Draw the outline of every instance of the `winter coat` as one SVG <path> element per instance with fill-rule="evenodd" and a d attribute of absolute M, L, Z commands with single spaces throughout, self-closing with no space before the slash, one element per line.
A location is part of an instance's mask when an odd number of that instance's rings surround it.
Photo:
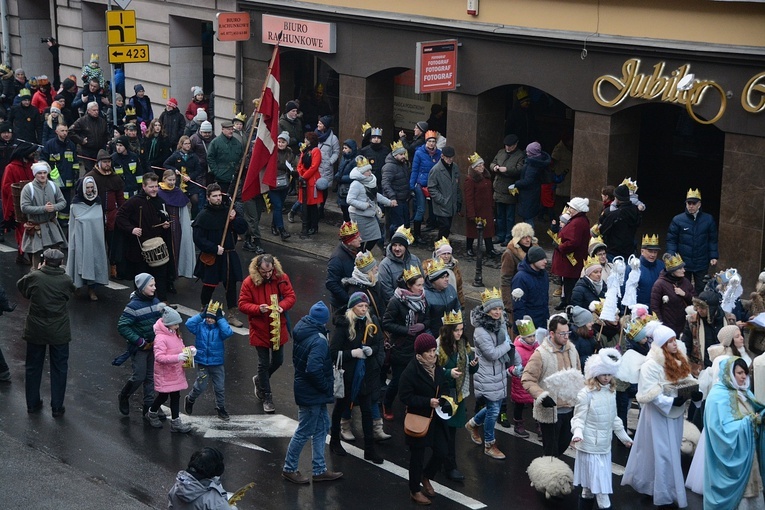
<path fill-rule="evenodd" d="M 349 296 L 357 292 L 362 292 L 368 297 L 370 306 L 369 311 L 370 315 L 374 318 L 381 324 L 387 307 L 387 302 L 382 299 L 379 292 L 379 284 L 370 286 L 351 277 L 343 279 L 343 285 Z"/>
<path fill-rule="evenodd" d="M 125 184 L 124 190 L 127 196 L 131 196 L 137 192 L 142 186 L 142 179 L 145 172 L 142 164 L 137 154 L 133 153 L 128 150 L 125 154 L 115 152 L 111 155 L 112 167 L 114 173 L 118 175 L 124 180 Z"/>
<path fill-rule="evenodd" d="M 528 314 L 533 320 L 535 325 L 541 327 L 545 327 L 549 318 L 549 278 L 546 270 L 538 271 L 532 268 L 529 264 L 527 258 L 524 258 L 518 266 L 518 271 L 512 281 L 512 290 L 520 289 L 525 293 L 521 299 L 513 301 L 514 317 L 520 318 Z"/>
<path fill-rule="evenodd" d="M 449 395 L 457 401 L 457 396 L 461 390 L 457 388 L 458 379 L 454 379 L 451 375 L 451 370 L 456 368 L 465 374 L 465 380 L 462 388 L 469 392 L 469 386 L 470 376 L 477 372 L 479 365 L 470 365 L 470 362 L 475 358 L 475 354 L 469 344 L 466 348 L 467 353 L 465 366 L 458 366 L 458 353 L 454 352 L 447 357 L 442 349 L 438 348 L 438 363 L 443 369 L 444 373 L 440 393 L 443 395 Z M 467 400 L 465 394 L 458 404 L 450 419 L 446 422 L 449 427 L 458 428 L 464 427 L 467 422 L 467 412 L 466 414 Z M 437 340 L 440 346 L 440 338 Z"/>
<path fill-rule="evenodd" d="M 511 377 L 511 396 L 513 403 L 532 404 L 534 399 L 525 388 L 524 388 L 520 377 Z M 517 337 L 514 342 L 516 353 L 520 356 L 523 366 L 526 367 L 531 356 L 540 345 L 536 342 L 530 345 L 524 341 L 521 337 Z"/>
<path fill-rule="evenodd" d="M 299 191 L 299 202 L 306 205 L 319 205 L 323 200 L 323 195 L 316 188 L 316 182 L 321 175 L 320 170 L 323 158 L 322 151 L 317 147 L 313 147 L 310 153 L 311 161 L 310 167 L 306 167 L 303 162 L 303 154 L 299 155 L 299 160 L 297 170 L 301 178 L 305 181 L 306 185 L 303 187 L 302 182 L 298 184 Z"/>
<path fill-rule="evenodd" d="M 243 279 L 241 259 L 236 251 L 237 236 L 247 233 L 247 222 L 239 215 L 229 222 L 225 240 L 222 236 L 228 215 L 228 207 L 224 205 L 214 206 L 208 202 L 205 207 L 197 216 L 192 224 L 194 245 L 200 252 L 194 270 L 194 276 L 201 279 L 204 285 L 217 285 L 220 281 L 232 286 Z M 209 266 L 201 260 L 201 253 L 215 254 L 215 262 Z M 224 251 L 223 255 L 217 255 L 218 245 L 223 245 Z"/>
<path fill-rule="evenodd" d="M 81 146 L 84 154 L 89 156 L 97 154 L 98 150 L 105 149 L 110 137 L 109 135 L 107 121 L 100 116 L 94 117 L 86 114 L 75 121 L 70 129 L 69 134 L 70 139 L 75 143 Z M 87 143 L 83 143 L 84 138 L 87 138 Z"/>
<path fill-rule="evenodd" d="M 129 99 L 129 104 L 135 107 L 138 124 L 145 122 L 147 126 L 151 120 L 153 120 L 154 116 L 150 98 L 146 95 L 139 97 L 135 95 Z"/>
<path fill-rule="evenodd" d="M 428 308 L 426 307 L 424 312 L 415 312 L 413 320 L 410 320 L 409 313 L 409 308 L 406 303 L 394 295 L 388 303 L 382 323 L 384 331 L 389 334 L 392 345 L 390 352 L 390 358 L 392 363 L 405 364 L 414 358 L 414 342 L 417 337 L 409 334 L 409 327 L 414 324 L 423 324 L 427 326 L 427 318 Z"/>
<path fill-rule="evenodd" d="M 229 138 L 222 134 L 214 139 L 208 147 L 207 156 L 207 163 L 217 182 L 228 185 L 235 179 L 239 164 L 243 155 L 243 148 L 241 143 L 234 137 Z"/>
<path fill-rule="evenodd" d="M 475 397 L 483 397 L 487 400 L 494 402 L 503 400 L 507 395 L 507 374 L 505 363 L 502 359 L 506 353 L 513 360 L 515 356 L 513 343 L 498 342 L 497 333 L 491 332 L 481 327 L 476 327 L 473 338 L 475 345 L 476 355 L 480 358 L 478 369 L 474 377 Z"/>
<path fill-rule="evenodd" d="M 621 419 L 617 416 L 616 403 L 616 393 L 608 386 L 601 386 L 597 391 L 586 388 L 581 389 L 577 396 L 577 402 L 571 422 L 571 429 L 574 438 L 582 438 L 582 441 L 576 444 L 576 449 L 585 453 L 594 454 L 606 454 L 611 452 L 612 433 L 616 433 L 617 437 L 624 443 L 632 441 L 625 431 Z"/>
<path fill-rule="evenodd" d="M 326 326 L 319 324 L 309 316 L 303 316 L 293 330 L 294 345 L 293 350 L 293 361 L 295 377 L 294 384 L 295 403 L 299 406 L 314 406 L 328 404 L 334 402 L 333 387 L 333 362 L 330 355 Z"/>
<path fill-rule="evenodd" d="M 41 154 L 41 160 L 47 161 L 53 170 L 54 167 L 58 169 L 63 187 L 68 188 L 72 188 L 79 178 L 79 161 L 77 157 L 77 152 L 75 144 L 70 140 L 66 138 L 63 142 L 56 136 L 44 144 Z M 99 195 L 101 191 L 99 188 Z"/>
<path fill-rule="evenodd" d="M 394 257 L 390 245 L 386 247 L 386 256 L 380 263 L 378 273 L 378 279 L 381 296 L 385 302 L 389 301 L 393 295 L 399 278 L 402 276 L 404 270 L 413 265 L 421 269 L 421 263 L 418 257 L 407 249 L 402 259 Z"/>
<path fill-rule="evenodd" d="M 666 252 L 672 254 L 680 254 L 686 265 L 686 271 L 694 272 L 707 270 L 711 259 L 719 259 L 717 225 L 712 215 L 699 210 L 695 217 L 686 211 L 675 216 L 671 221 L 667 235 L 667 247 Z"/>
<path fill-rule="evenodd" d="M 442 291 L 436 291 L 428 280 L 425 285 L 424 291 L 428 305 L 428 311 L 426 323 L 426 331 L 430 331 L 433 336 L 438 336 L 440 329 L 443 324 L 442 319 L 445 313 L 448 313 L 453 310 L 457 311 L 461 310 L 461 306 L 456 289 L 450 284 Z"/>
<path fill-rule="evenodd" d="M 47 144 L 47 142 L 57 137 L 56 132 L 55 132 L 58 125 L 65 125 L 65 121 L 64 116 L 60 114 L 55 117 L 49 114 L 45 119 L 43 123 L 42 130 L 42 139 L 41 141 L 43 146 Z"/>
<path fill-rule="evenodd" d="M 208 165 L 208 153 L 211 144 L 214 139 L 213 137 L 208 140 L 205 139 L 197 132 L 190 136 L 191 145 L 191 150 L 197 156 L 204 176 L 209 171 Z"/>
<path fill-rule="evenodd" d="M 412 168 L 409 182 L 409 186 L 412 191 L 418 183 L 422 187 L 428 187 L 429 174 L 433 166 L 441 161 L 441 150 L 437 148 L 432 156 L 428 153 L 425 145 L 422 145 L 415 151 L 412 163 Z"/>
<path fill-rule="evenodd" d="M 66 247 L 67 240 L 57 219 L 57 214 L 66 209 L 67 203 L 60 188 L 51 181 L 41 185 L 36 179 L 25 185 L 21 192 L 20 203 L 22 212 L 27 215 L 28 223 L 36 224 L 39 229 L 24 230 L 21 249 L 26 253 L 37 253 L 48 247 L 59 245 Z M 47 203 L 53 204 L 54 209 L 51 213 L 44 210 Z"/>
<path fill-rule="evenodd" d="M 185 153 L 181 150 L 177 150 L 170 155 L 163 163 L 163 167 L 174 169 L 187 174 L 193 180 L 202 184 L 204 183 L 205 173 L 198 157 L 193 152 Z M 196 185 L 189 183 L 191 193 L 200 188 Z"/>
<path fill-rule="evenodd" d="M 162 313 L 159 307 L 160 300 L 153 296 L 149 297 L 135 290 L 130 296 L 130 300 L 124 309 L 118 320 L 117 329 L 121 336 L 126 339 L 129 345 L 135 346 L 139 346 L 143 343 L 151 344 L 154 340 L 155 334 L 153 327 L 157 320 L 161 318 Z"/>
<path fill-rule="evenodd" d="M 124 180 L 112 172 L 107 175 L 102 175 L 95 167 L 84 176 L 89 176 L 94 178 L 99 194 L 106 222 L 106 230 L 110 232 L 114 231 L 115 227 L 117 211 L 126 201 L 124 194 Z"/>
<path fill-rule="evenodd" d="M 391 154 L 390 148 L 386 145 L 382 143 L 378 144 L 374 144 L 370 143 L 370 144 L 360 149 L 359 154 L 365 156 L 372 167 L 372 171 L 380 184 L 382 180 L 382 168 L 386 161 L 387 156 Z"/>
<path fill-rule="evenodd" d="M 406 162 L 401 162 L 397 161 L 391 152 L 385 157 L 385 163 L 382 168 L 382 193 L 389 199 L 394 199 L 403 204 L 409 197 L 410 190 L 409 185 L 410 171 Z"/>
<path fill-rule="evenodd" d="M 556 406 L 551 408 L 542 407 L 541 402 L 549 393 L 546 378 L 554 373 L 568 369 L 575 369 L 581 371 L 582 368 L 576 348 L 569 341 L 561 348 L 554 346 L 548 336 L 531 356 L 524 369 L 521 380 L 524 388 L 534 399 L 534 407 L 533 414 L 535 419 L 543 423 L 555 423 L 557 419 L 557 408 L 573 408 L 576 402 L 556 401 Z"/>
<path fill-rule="evenodd" d="M 12 124 L 13 133 L 16 138 L 22 140 L 32 143 L 40 143 L 42 139 L 43 116 L 39 113 L 37 108 L 33 106 L 23 107 L 21 104 L 11 107 L 8 117 L 8 121 Z"/>
<path fill-rule="evenodd" d="M 600 224 L 600 232 L 607 247 L 607 253 L 613 257 L 620 256 L 624 257 L 625 261 L 635 252 L 635 236 L 637 228 L 640 222 L 640 215 L 637 206 L 629 202 L 618 204 L 615 210 L 606 212 Z"/>
<path fill-rule="evenodd" d="M 278 304 L 284 311 L 280 318 L 280 334 L 279 345 L 284 345 L 289 339 L 287 324 L 288 318 L 286 314 L 296 303 L 296 296 L 288 276 L 283 270 L 280 262 L 274 257 L 274 272 L 270 280 L 265 281 L 257 269 L 257 258 L 253 258 L 249 266 L 249 274 L 242 283 L 238 303 L 240 311 L 248 316 L 250 344 L 257 347 L 274 348 L 271 339 L 271 326 L 270 309 L 265 314 L 260 312 L 260 304 L 271 305 L 271 295 L 277 295 Z"/>
<path fill-rule="evenodd" d="M 351 277 L 355 265 L 355 253 L 350 250 L 344 243 L 340 242 L 333 251 L 329 259 L 327 266 L 327 274 L 325 284 L 326 289 L 330 291 L 330 297 L 331 305 L 335 308 L 343 308 L 347 306 L 349 295 L 342 283 L 342 279 Z"/>
<path fill-rule="evenodd" d="M 591 238 L 590 231 L 590 224 L 586 214 L 587 213 L 579 212 L 571 218 L 567 224 L 560 229 L 559 235 L 561 242 L 554 249 L 552 261 L 552 272 L 557 275 L 566 278 L 578 278 L 582 272 L 584 260 L 588 257 L 588 244 Z M 572 265 L 567 255 L 572 253 L 576 261 L 576 265 Z"/>
<path fill-rule="evenodd" d="M 477 239 L 478 235 L 475 220 L 476 216 L 485 219 L 486 223 L 483 230 L 483 235 L 484 239 L 493 237 L 495 233 L 494 214 L 494 205 L 492 196 L 492 185 L 491 180 L 483 176 L 477 181 L 469 175 L 465 180 L 465 190 L 464 197 L 466 209 L 465 234 L 467 238 Z"/>
<path fill-rule="evenodd" d="M 400 376 L 398 395 L 401 401 L 406 407 L 407 412 L 427 417 L 433 416 L 427 433 L 424 437 L 416 438 L 407 435 L 405 439 L 407 446 L 421 448 L 433 446 L 433 440 L 441 440 L 447 436 L 445 431 L 446 423 L 435 415 L 434 410 L 430 406 L 430 399 L 439 397 L 442 393 L 440 389 L 444 379 L 444 369 L 436 364 L 433 379 L 415 358 L 412 358 Z M 436 432 L 437 427 L 441 428 L 440 432 Z M 445 452 L 447 447 L 444 443 L 443 447 Z"/>
<path fill-rule="evenodd" d="M 580 361 L 582 367 L 584 367 L 587 359 L 595 353 L 597 345 L 597 335 L 587 338 L 578 335 L 575 330 L 570 332 L 569 343 L 573 344 L 577 351 Z M 572 324 L 571 329 L 576 329 Z"/>
<path fill-rule="evenodd" d="M 153 137 L 144 137 L 141 143 L 141 147 L 140 156 L 144 169 L 157 173 L 163 171 L 159 169 L 150 167 L 161 167 L 166 159 L 170 156 L 173 151 L 168 137 L 160 135 Z"/>
<path fill-rule="evenodd" d="M 129 240 L 125 245 L 125 258 L 132 262 L 143 262 L 140 244 L 152 238 L 161 237 L 167 244 L 170 239 L 170 228 L 166 229 L 161 226 L 154 226 L 169 220 L 169 216 L 163 214 L 162 208 L 165 203 L 159 196 L 152 198 L 147 195 L 141 190 L 138 194 L 130 198 L 118 209 L 116 220 L 116 226 Z M 139 242 L 135 241 L 136 237 L 132 233 L 133 229 L 139 227 L 139 222 L 142 230 L 142 235 L 137 238 Z"/>
<path fill-rule="evenodd" d="M 62 345 L 71 342 L 71 330 L 69 316 L 68 303 L 75 290 L 72 280 L 65 272 L 64 267 L 54 267 L 43 265 L 40 270 L 32 270 L 21 278 L 17 283 L 18 290 L 25 298 L 30 300 L 29 310 L 25 321 L 22 339 L 31 344 L 44 345 Z"/>
<path fill-rule="evenodd" d="M 32 96 L 31 105 L 38 109 L 38 111 L 41 115 L 44 114 L 45 110 L 50 108 L 53 101 L 53 98 L 50 89 L 46 92 L 42 89 L 38 89 Z"/>
<path fill-rule="evenodd" d="M 511 295 L 513 278 L 517 272 L 519 264 L 525 259 L 526 253 L 519 243 L 519 239 L 513 238 L 508 244 L 506 250 L 502 253 L 500 270 L 501 280 L 501 289 L 504 305 L 507 312 L 511 314 L 507 320 L 513 322 L 513 300 Z M 538 246 L 537 238 L 532 238 L 532 246 Z"/>
<path fill-rule="evenodd" d="M 389 206 L 391 201 L 377 191 L 378 187 L 370 188 L 366 187 L 362 181 L 365 176 L 355 167 L 351 172 L 350 176 L 352 180 L 346 201 L 349 207 L 349 212 L 361 216 L 372 218 L 376 216 L 377 206 Z M 375 237 L 364 236 L 362 232 L 362 240 L 367 241 L 374 240 Z M 361 224 L 358 231 L 362 231 Z"/>
<path fill-rule="evenodd" d="M 280 116 L 278 124 L 280 133 L 284 131 L 288 132 L 290 138 L 288 144 L 295 154 L 299 151 L 299 144 L 304 140 L 304 133 L 302 120 L 298 116 L 293 120 L 289 119 L 286 113 L 285 113 Z"/>
<path fill-rule="evenodd" d="M 340 154 L 340 145 L 337 137 L 330 128 L 327 133 L 316 132 L 319 137 L 318 147 L 321 153 L 319 172 L 319 176 L 324 178 L 331 182 L 334 175 L 334 164 L 338 161 Z"/>
<path fill-rule="evenodd" d="M 170 393 L 187 389 L 188 385 L 185 375 L 182 361 L 179 361 L 178 356 L 184 349 L 183 339 L 175 332 L 168 329 L 160 319 L 154 325 L 155 336 L 153 348 L 154 352 L 154 383 L 155 391 L 159 393 Z"/>
<path fill-rule="evenodd" d="M 493 186 L 493 198 L 496 203 L 511 204 L 517 203 L 517 195 L 510 194 L 508 187 L 516 182 L 521 175 L 521 172 L 525 163 L 525 153 L 517 149 L 509 153 L 502 147 L 489 165 L 489 168 L 495 176 Z M 508 168 L 505 172 L 501 173 L 496 170 L 497 166 Z"/>
<path fill-rule="evenodd" d="M 650 306 L 651 298 L 651 292 L 654 284 L 657 280 L 665 267 L 664 262 L 658 258 L 653 262 L 649 262 L 642 255 L 640 258 L 640 277 L 638 281 L 638 285 L 636 294 L 637 298 L 637 302 L 649 306 L 649 312 L 651 312 Z M 627 264 L 624 281 L 626 282 L 632 269 Z"/>
<path fill-rule="evenodd" d="M 597 292 L 593 283 L 588 277 L 581 277 L 575 285 L 571 295 L 570 304 L 575 306 L 579 306 L 588 310 L 591 302 L 604 298 L 607 290 L 607 285 L 604 281 L 600 293 Z"/>
<path fill-rule="evenodd" d="M 685 324 L 685 307 L 692 304 L 692 299 L 694 295 L 694 288 L 688 279 L 684 278 L 674 279 L 670 278 L 666 270 L 662 270 L 659 279 L 655 282 L 651 292 L 651 311 L 656 314 L 663 324 L 673 330 L 679 339 Z M 682 297 L 676 294 L 674 289 L 676 286 L 681 289 L 686 293 Z M 667 303 L 664 302 L 664 296 L 668 297 Z"/>
<path fill-rule="evenodd" d="M 212 115 L 209 108 L 209 103 L 206 97 L 201 101 L 197 101 L 193 98 L 187 106 L 185 112 L 185 116 L 190 122 L 195 117 L 198 112 L 198 109 L 203 108 L 208 115 L 208 120 L 212 119 Z"/>
<path fill-rule="evenodd" d="M 195 363 L 200 365 L 211 366 L 218 366 L 224 364 L 224 341 L 234 335 L 233 332 L 227 320 L 222 316 L 216 319 L 216 323 L 211 325 L 206 323 L 204 315 L 200 313 L 189 318 L 185 323 L 187 328 L 195 337 L 195 347 L 197 351 L 195 358 Z"/>
<path fill-rule="evenodd" d="M 346 200 L 352 180 L 350 176 L 351 171 L 356 168 L 355 158 L 357 154 L 357 145 L 355 141 L 351 139 L 346 139 L 343 144 L 351 148 L 351 152 L 347 154 L 343 152 L 340 158 L 337 172 L 335 173 L 334 180 L 338 187 L 337 192 L 337 203 L 342 207 L 347 207 L 348 205 Z"/>
<path fill-rule="evenodd" d="M 403 147 L 407 150 L 408 156 L 408 161 L 413 161 L 414 155 L 417 149 L 425 144 L 424 133 L 419 136 L 413 137 L 412 141 L 408 143 L 406 136 L 399 137 Z"/>
<path fill-rule="evenodd" d="M 518 198 L 517 213 L 523 220 L 535 218 L 539 212 L 541 204 L 540 194 L 541 192 L 541 181 L 543 173 L 549 165 L 551 160 L 549 154 L 542 152 L 540 156 L 534 157 L 527 157 L 519 179 L 514 184 L 519 191 Z"/>
<path fill-rule="evenodd" d="M 31 169 L 32 162 L 26 162 L 18 158 L 12 161 L 6 166 L 3 174 L 2 187 L 2 202 L 3 218 L 7 220 L 15 219 L 15 212 L 12 188 L 12 184 L 18 183 L 22 181 L 30 181 L 34 179 Z"/>
<path fill-rule="evenodd" d="M 186 120 L 178 108 L 172 108 L 169 110 L 165 110 L 159 115 L 159 120 L 168 139 L 171 152 L 176 149 L 180 138 L 184 133 L 186 124 Z"/>
<path fill-rule="evenodd" d="M 168 493 L 169 509 L 176 510 L 228 510 L 232 508 L 228 502 L 228 493 L 222 486 L 218 477 L 207 479 L 198 480 L 192 475 L 185 471 L 178 471 L 175 483 Z"/>
<path fill-rule="evenodd" d="M 452 218 L 462 209 L 462 192 L 460 184 L 460 173 L 458 165 L 454 161 L 451 165 L 451 170 L 447 167 L 442 159 L 432 167 L 428 177 L 428 190 L 431 198 L 433 209 L 433 213 L 437 216 Z"/>
<path fill-rule="evenodd" d="M 380 371 L 385 358 L 382 330 L 379 322 L 372 317 L 372 322 L 377 328 L 377 333 L 367 335 L 366 343 L 362 344 L 366 327 L 368 323 L 365 319 L 355 321 L 355 338 L 351 341 L 348 330 L 349 323 L 346 317 L 342 316 L 336 322 L 330 345 L 330 357 L 333 363 L 337 362 L 338 355 L 341 351 L 342 365 L 344 372 L 344 382 L 346 398 L 350 397 L 355 372 L 359 363 L 365 363 L 365 374 L 357 395 L 370 395 L 379 391 L 380 381 Z M 366 345 L 372 348 L 372 355 L 363 360 L 352 357 L 351 351 L 362 346 Z"/>

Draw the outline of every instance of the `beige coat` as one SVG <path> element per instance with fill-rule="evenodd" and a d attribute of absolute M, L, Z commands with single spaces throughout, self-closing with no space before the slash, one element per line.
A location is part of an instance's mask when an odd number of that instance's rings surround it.
<path fill-rule="evenodd" d="M 556 407 L 546 408 L 541 405 L 541 401 L 550 394 L 545 381 L 548 376 L 560 371 L 573 368 L 581 370 L 581 366 L 577 350 L 571 342 L 567 342 L 562 349 L 557 349 L 548 337 L 531 356 L 524 369 L 521 381 L 524 388 L 535 399 L 533 411 L 533 415 L 536 420 L 543 423 L 553 423 L 557 421 L 557 407 L 563 407 L 573 408 L 577 402 L 556 402 Z"/>

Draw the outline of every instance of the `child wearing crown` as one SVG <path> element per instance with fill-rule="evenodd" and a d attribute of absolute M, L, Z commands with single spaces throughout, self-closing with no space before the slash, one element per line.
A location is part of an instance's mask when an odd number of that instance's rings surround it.
<path fill-rule="evenodd" d="M 225 408 L 225 380 L 224 357 L 224 341 L 232 336 L 233 332 L 228 322 L 224 317 L 221 303 L 210 301 L 203 312 L 189 318 L 186 322 L 186 326 L 191 333 L 195 335 L 195 346 L 197 350 L 195 361 L 197 368 L 197 377 L 193 385 L 192 390 L 184 399 L 184 410 L 188 416 L 192 414 L 195 401 L 206 389 L 209 382 L 212 382 L 214 391 L 217 415 L 220 419 L 228 422 L 230 418 Z"/>
<path fill-rule="evenodd" d="M 91 55 L 89 63 L 84 65 L 82 71 L 81 78 L 86 87 L 88 83 L 92 78 L 98 80 L 100 87 L 103 89 L 105 82 L 103 72 L 99 65 L 99 55 L 94 53 Z"/>
<path fill-rule="evenodd" d="M 522 367 L 525 367 L 530 357 L 539 346 L 539 341 L 537 338 L 537 331 L 541 332 L 541 340 L 544 340 L 547 331 L 541 328 L 537 330 L 531 317 L 525 316 L 515 321 L 516 327 L 519 333 L 514 341 L 515 351 L 520 357 Z M 524 409 L 528 406 L 533 405 L 534 399 L 523 387 L 520 377 L 511 377 L 511 399 L 513 403 L 513 413 L 514 431 L 516 435 L 522 438 L 529 438 L 529 433 L 525 430 L 523 415 Z M 541 431 L 537 427 L 537 433 L 541 438 Z"/>
<path fill-rule="evenodd" d="M 629 198 L 631 203 L 636 206 L 641 213 L 646 210 L 646 206 L 643 202 L 639 200 L 637 193 L 638 187 L 637 182 L 632 180 L 631 178 L 626 178 L 622 181 L 621 185 L 625 185 L 629 190 Z M 616 201 L 612 201 L 609 207 L 609 211 L 615 211 L 617 207 Z"/>

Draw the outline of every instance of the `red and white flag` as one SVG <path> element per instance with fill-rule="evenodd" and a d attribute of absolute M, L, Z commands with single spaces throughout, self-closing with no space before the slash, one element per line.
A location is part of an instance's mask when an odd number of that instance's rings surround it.
<path fill-rule="evenodd" d="M 275 187 L 276 183 L 278 158 L 277 153 L 277 139 L 279 132 L 278 124 L 279 120 L 280 74 L 280 60 L 278 49 L 274 55 L 270 73 L 267 78 L 267 82 L 259 110 L 259 119 L 256 136 L 242 192 L 242 202 L 247 201 L 258 195 L 267 192 L 270 186 Z"/>

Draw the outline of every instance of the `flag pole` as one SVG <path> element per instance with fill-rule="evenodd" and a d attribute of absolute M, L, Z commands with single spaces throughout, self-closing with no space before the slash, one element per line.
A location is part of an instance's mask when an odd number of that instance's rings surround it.
<path fill-rule="evenodd" d="M 230 222 L 231 212 L 234 208 L 244 166 L 248 152 L 249 154 L 256 122 L 253 120 L 249 132 L 248 138 L 244 150 L 238 173 L 228 212 L 220 246 L 224 245 L 228 227 Z M 280 42 L 283 32 L 279 32 L 271 57 L 260 96 L 252 115 L 253 119 L 259 114 L 262 102 L 268 83 L 268 79 L 271 74 L 272 68 L 279 49 Z"/>

